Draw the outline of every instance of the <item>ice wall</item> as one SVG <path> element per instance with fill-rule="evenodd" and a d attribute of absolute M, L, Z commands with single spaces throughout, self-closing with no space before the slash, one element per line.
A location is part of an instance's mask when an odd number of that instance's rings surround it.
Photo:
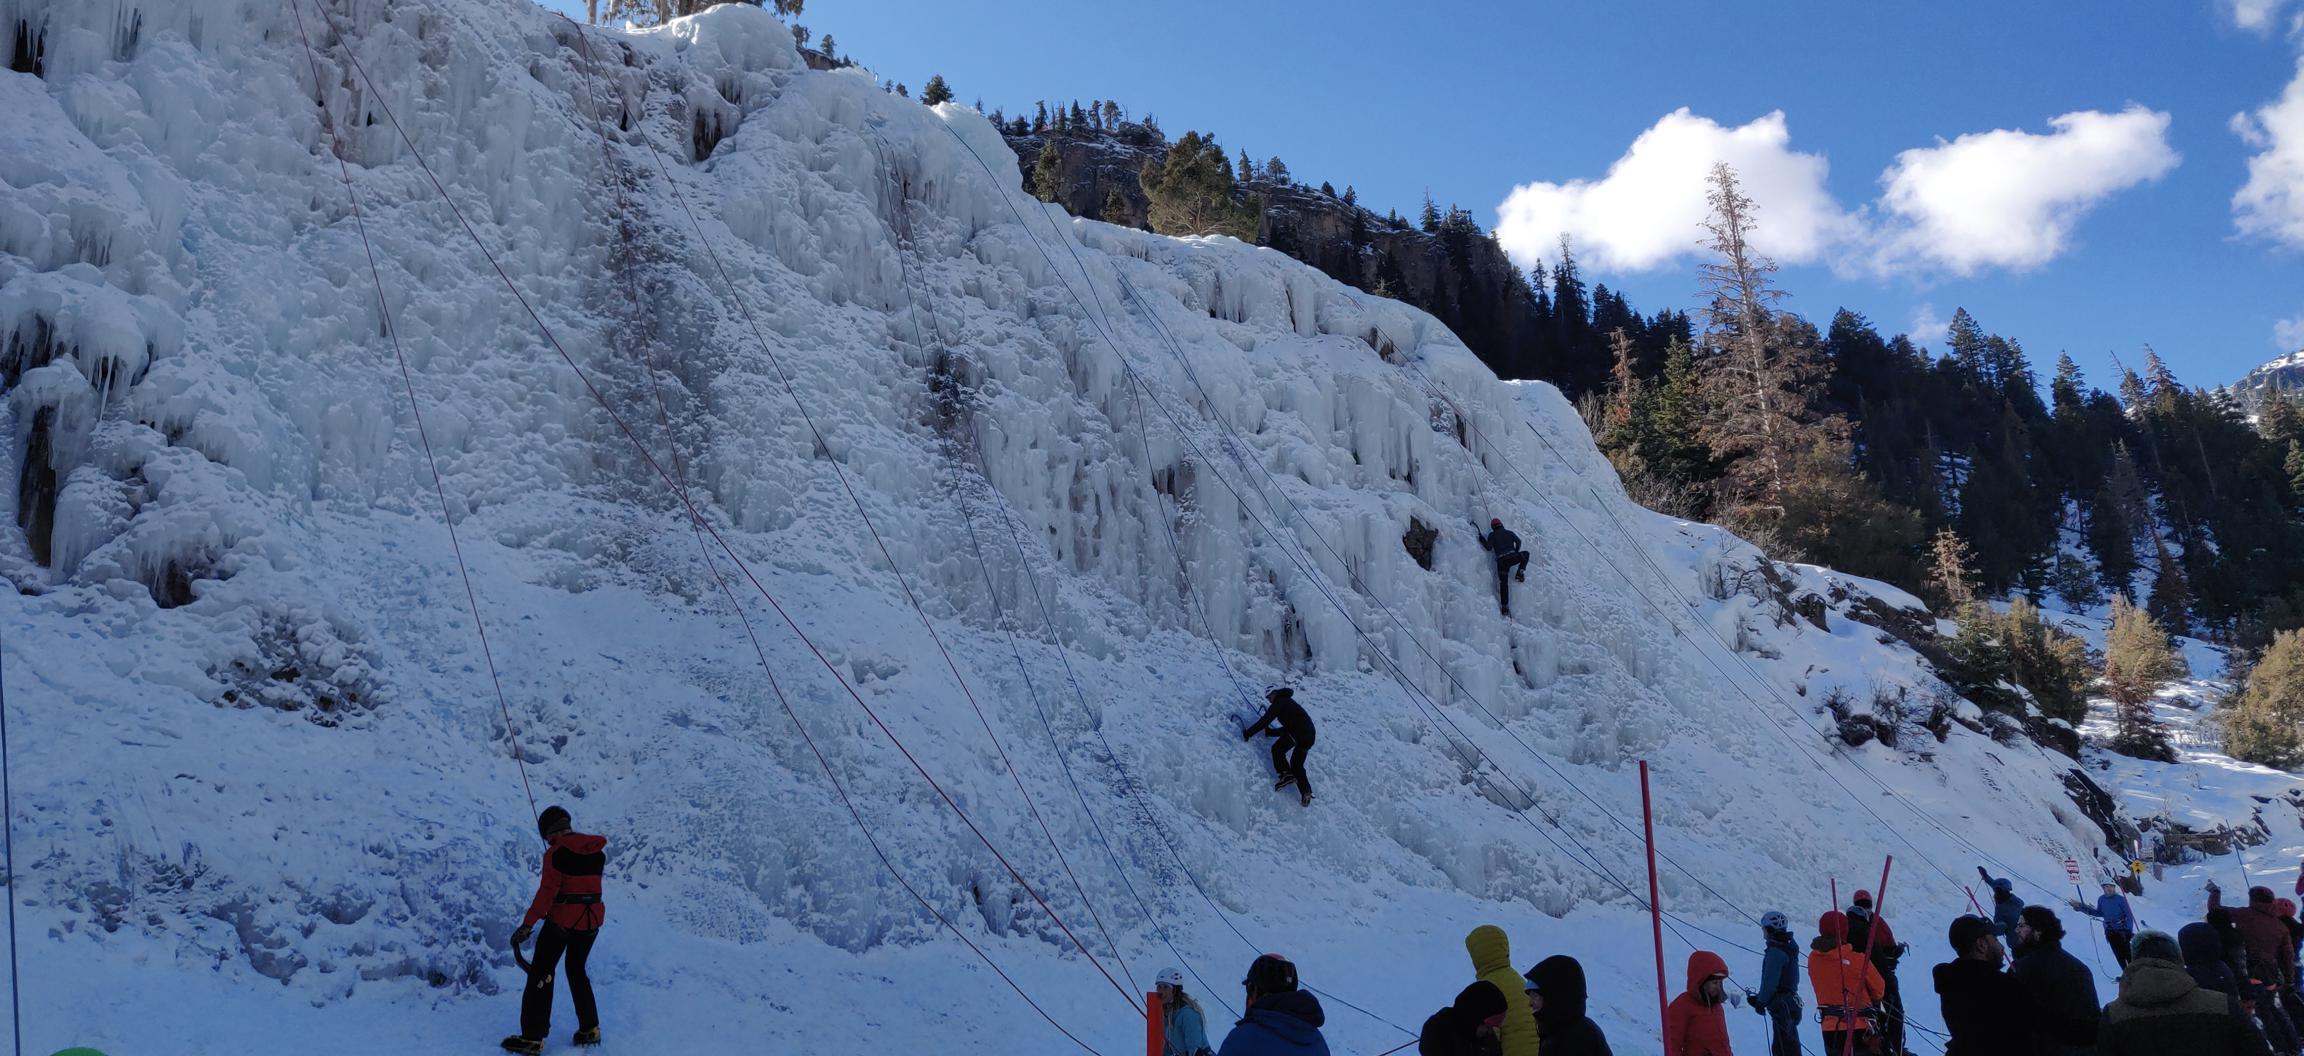
<path fill-rule="evenodd" d="M 0 0 L 0 28 L 22 43 L 0 86 L 0 428 L 17 532 L 0 533 L 7 666 L 35 955 L 73 965 L 31 1007 L 57 1040 L 157 1040 L 92 1014 L 66 991 L 89 980 L 150 994 L 201 971 L 227 1006 L 261 992 L 335 1016 L 429 1000 L 471 1010 L 515 978 L 502 948 L 532 863 L 522 779 L 614 837 L 623 979 L 675 993 L 702 956 L 731 992 L 650 1004 L 668 1036 L 711 1043 L 748 1024 L 796 1050 L 848 1051 L 848 1011 L 877 1004 L 893 971 L 948 1004 L 924 1036 L 1066 1051 L 935 919 L 944 916 L 1105 1047 L 1133 1031 L 1079 945 L 1119 973 L 1176 958 L 1215 981 L 1271 935 L 1341 991 L 1409 1024 L 1455 991 L 1462 929 L 1497 918 L 1533 949 L 1579 952 L 1601 977 L 1639 978 L 1640 956 L 1602 940 L 1637 910 L 1632 759 L 1657 761 L 1667 901 L 1716 930 L 1913 853 L 1913 914 L 1952 912 L 1972 841 L 2032 867 L 2087 847 L 2088 824 L 2056 812 L 2058 761 L 1960 729 L 1835 756 L 1819 728 L 1828 691 L 1936 690 L 1923 663 L 1850 615 L 1873 586 L 1800 571 L 1826 615 L 1798 620 L 1741 541 L 1632 508 L 1566 402 L 1548 386 L 1501 384 L 1430 317 L 1231 239 L 1177 240 L 1073 219 L 1020 193 L 1014 159 L 980 115 L 886 95 L 866 70 L 809 73 L 773 17 L 736 4 L 653 31 L 579 30 L 522 0 L 81 2 Z M 1315 807 L 1265 798 L 1262 754 L 1231 726 L 1263 685 L 1288 680 L 1322 719 Z M 1064 920 L 1043 912 L 817 662 L 812 643 Z M 1471 529 L 1498 515 L 1536 552 L 1510 620 Z M 813 641 L 795 636 L 685 521 L 678 484 Z M 827 765 L 937 914 L 909 899 L 865 843 L 823 769 Z M 1993 818 L 1959 838 L 1931 828 L 1860 775 L 1869 771 L 1940 818 Z M 442 519 L 446 502 L 493 649 L 483 656 Z M 216 1049 L 276 1039 L 260 1014 L 209 1026 Z M 1339 1039 L 1372 1043 L 1392 1028 L 1339 1013 Z M 1427 569 L 1402 542 L 1414 524 L 1440 531 Z M 786 717 L 770 674 L 825 757 L 823 767 Z M 918 597 L 958 677 L 906 599 Z"/>

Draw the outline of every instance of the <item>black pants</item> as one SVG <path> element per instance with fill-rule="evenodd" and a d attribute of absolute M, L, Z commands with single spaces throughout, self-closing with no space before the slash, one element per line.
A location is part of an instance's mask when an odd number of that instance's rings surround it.
<path fill-rule="evenodd" d="M 1525 550 L 1518 550 L 1511 553 L 1497 556 L 1496 560 L 1499 602 L 1501 610 L 1508 612 L 1510 591 L 1511 574 L 1516 571 L 1524 572 L 1531 556 Z"/>
<path fill-rule="evenodd" d="M 1867 1049 L 1862 1032 L 1849 1031 L 1821 1030 L 1823 1043 L 1822 1056 L 1843 1056 L 1844 1052 L 1851 1051 L 1859 1056 L 1864 1056 L 1872 1051 Z M 1855 1038 L 1851 1045 L 1849 1034 L 1854 1034 Z"/>
<path fill-rule="evenodd" d="M 1299 740 L 1290 733 L 1282 732 L 1270 747 L 1276 776 L 1285 776 L 1293 774 L 1300 789 L 1307 794 L 1311 792 L 1308 776 L 1305 772 L 1304 765 L 1307 754 L 1314 743 L 1314 736 L 1308 735 Z"/>
<path fill-rule="evenodd" d="M 2131 932 L 2122 930 L 2108 930 L 2106 933 L 2107 941 L 2120 968 L 2124 972 L 2128 965 L 2131 953 L 2130 947 L 2133 936 Z"/>
<path fill-rule="evenodd" d="M 1797 997 L 1786 995 L 1778 997 L 1767 1006 L 1771 1027 L 1770 1056 L 1804 1056 L 1796 1031 L 1802 1020 L 1802 1010 Z"/>
<path fill-rule="evenodd" d="M 555 967 L 565 953 L 568 986 L 576 1012 L 579 1029 L 589 1030 L 599 1027 L 597 1008 L 586 969 L 587 960 L 598 934 L 597 930 L 569 931 L 545 921 L 538 935 L 527 984 L 521 1002 L 521 1036 L 533 1040 L 543 1040 L 549 1033 Z"/>
<path fill-rule="evenodd" d="M 1900 985 L 1894 968 L 1881 967 L 1885 987 L 1885 994 L 1880 1005 L 1881 1014 L 1875 1021 L 1882 1044 L 1882 1050 L 1892 1056 L 1901 1056 L 1905 1051 L 1905 1018 L 1901 1000 Z"/>

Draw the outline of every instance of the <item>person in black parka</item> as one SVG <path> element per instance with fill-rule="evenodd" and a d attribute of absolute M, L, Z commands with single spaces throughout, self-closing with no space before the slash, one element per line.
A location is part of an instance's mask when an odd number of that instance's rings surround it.
<path fill-rule="evenodd" d="M 2092 1056 L 2095 1049 L 2102 1010 L 2091 969 L 2062 947 L 2064 928 L 2053 910 L 2035 904 L 2022 909 L 2010 974 L 2022 982 L 2034 999 L 2039 1014 L 2035 1021 L 2039 1044 L 2036 1050 L 2045 1056 Z"/>
<path fill-rule="evenodd" d="M 1951 1037 L 1946 1051 L 1963 1056 L 2035 1056 L 2034 1027 L 2042 1014 L 2023 982 L 2000 970 L 2004 954 L 1994 922 L 1978 915 L 1965 915 L 1954 920 L 1947 934 L 1956 959 L 1933 968 L 1933 979 L 1946 1029 Z"/>
<path fill-rule="evenodd" d="M 1477 536 L 1482 547 L 1493 555 L 1496 566 L 1498 595 L 1501 615 L 1510 616 L 1510 583 L 1513 578 L 1525 583 L 1525 570 L 1530 558 L 1517 535 L 1504 527 L 1500 518 L 1491 518 L 1489 533 Z"/>
<path fill-rule="evenodd" d="M 1506 998 L 1493 982 L 1475 981 L 1461 991 L 1451 1006 L 1440 1010 L 1427 1019 L 1419 1036 L 1418 1056 L 1497 1056 L 1501 1049 L 1495 1032 L 1507 1010 Z"/>
<path fill-rule="evenodd" d="M 1542 1056 L 1613 1056 L 1603 1031 L 1587 1015 L 1587 983 L 1581 964 L 1573 957 L 1556 955 L 1539 962 L 1526 973 L 1528 999 L 1539 1028 L 1539 1051 Z"/>
<path fill-rule="evenodd" d="M 1316 739 L 1316 727 L 1306 710 L 1294 700 L 1292 688 L 1282 686 L 1267 691 L 1267 710 L 1242 732 L 1242 740 L 1250 740 L 1260 732 L 1276 738 L 1271 747 L 1273 764 L 1278 777 L 1273 788 L 1280 789 L 1294 783 L 1299 789 L 1301 802 L 1308 807 L 1313 795 L 1304 767 L 1306 758 Z"/>

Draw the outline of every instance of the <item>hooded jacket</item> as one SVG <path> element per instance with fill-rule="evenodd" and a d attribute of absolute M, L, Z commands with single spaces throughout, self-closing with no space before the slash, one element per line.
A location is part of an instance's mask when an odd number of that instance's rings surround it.
<path fill-rule="evenodd" d="M 1828 1032 L 1859 1028 L 1869 1025 L 1870 1020 L 1856 1011 L 1873 1006 L 1886 996 L 1886 983 L 1877 966 L 1846 941 L 1846 917 L 1838 911 L 1829 911 L 1819 919 L 1817 937 L 1813 940 L 1807 970 L 1819 1010 L 1829 1005 L 1849 1009 L 1848 1015 L 1822 1014 L 1822 1029 Z"/>
<path fill-rule="evenodd" d="M 2096 1044 L 2101 1011 L 2093 976 L 2088 967 L 2062 948 L 2060 939 L 2040 938 L 2017 954 L 2009 973 L 2022 982 L 2034 1001 L 2037 1011 L 2038 1052 L 2046 1056 L 2088 1056 Z"/>
<path fill-rule="evenodd" d="M 1492 983 L 1482 980 L 1471 984 L 1461 991 L 1451 1006 L 1440 1010 L 1427 1019 L 1419 1036 L 1418 1056 L 1490 1056 L 1497 1050 L 1494 1037 L 1483 1038 L 1479 1030 L 1487 1018 L 1506 1012 L 1506 998 Z"/>
<path fill-rule="evenodd" d="M 2022 982 L 2001 971 L 1998 965 L 1964 958 L 1935 966 L 1933 973 L 1934 987 L 1940 998 L 1942 1017 L 1951 1039 L 1949 1051 L 1960 1056 L 2033 1056 L 2033 1025 L 2039 1017 L 2033 999 Z"/>
<path fill-rule="evenodd" d="M 1477 978 L 1495 985 L 1506 999 L 1506 1017 L 1498 1032 L 1502 1056 L 1538 1056 L 1538 1029 L 1531 1015 L 1525 992 L 1526 980 L 1512 965 L 1508 939 L 1504 931 L 1493 925 L 1481 925 L 1466 935 L 1465 944 Z"/>
<path fill-rule="evenodd" d="M 569 831 L 552 836 L 543 858 L 538 889 L 521 923 L 525 928 L 545 919 L 564 930 L 577 931 L 597 930 L 604 923 L 605 907 L 601 899 L 606 837 Z"/>
<path fill-rule="evenodd" d="M 2200 988 L 2182 964 L 2156 958 L 2133 958 L 2121 980 L 2118 997 L 2106 1007 L 2096 1050 L 2099 1056 L 2158 1056 L 2182 1052 L 2190 1056 L 2266 1056 L 2269 1050 L 2262 1038 L 2230 1009 L 2226 995 Z"/>
<path fill-rule="evenodd" d="M 2248 975 L 2270 986 L 2290 986 L 2296 980 L 2296 951 L 2285 926 L 2268 904 L 2232 908 L 2221 905 L 2221 892 L 2211 890 L 2209 904 L 2211 910 L 2226 909 L 2246 951 Z"/>
<path fill-rule="evenodd" d="M 1219 1051 L 1219 1056 L 1328 1056 L 1329 1050 L 1319 1030 L 1325 1019 L 1324 1011 L 1311 993 L 1299 990 L 1255 997 L 1243 1017 L 1227 1035 Z"/>
<path fill-rule="evenodd" d="M 1668 1007 L 1665 1026 L 1666 1056 L 1732 1056 L 1724 1009 L 1721 1002 L 1709 1000 L 1703 995 L 1706 982 L 1715 977 L 1726 979 L 1728 967 L 1718 954 L 1700 950 L 1692 953 L 1687 964 L 1687 990 L 1673 1000 Z"/>
<path fill-rule="evenodd" d="M 1587 983 L 1580 963 L 1570 956 L 1556 955 L 1540 962 L 1531 969 L 1527 978 L 1536 984 L 1543 999 L 1543 1007 L 1533 1016 L 1539 1029 L 1543 1056 L 1613 1056 L 1602 1030 L 1587 1016 Z"/>
<path fill-rule="evenodd" d="M 2187 973 L 2201 989 L 2224 995 L 2233 1014 L 2240 1014 L 2238 982 L 2224 956 L 2223 939 L 2212 924 L 2195 922 L 2181 927 L 2177 937 L 2184 959 Z"/>

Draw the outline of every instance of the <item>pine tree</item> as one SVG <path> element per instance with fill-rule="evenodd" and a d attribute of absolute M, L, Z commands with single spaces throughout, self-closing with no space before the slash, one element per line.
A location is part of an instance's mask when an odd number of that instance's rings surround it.
<path fill-rule="evenodd" d="M 2155 538 L 2155 573 L 2148 609 L 2155 622 L 2176 634 L 2189 634 L 2190 589 L 2180 562 L 2171 553 L 2164 540 Z"/>
<path fill-rule="evenodd" d="M 2097 578 L 2086 562 L 2071 552 L 2060 550 L 2055 558 L 2050 581 L 2051 588 L 2068 609 L 2082 612 L 2104 602 L 2104 594 Z"/>
<path fill-rule="evenodd" d="M 2244 689 L 2224 703 L 2218 717 L 2224 732 L 2226 751 L 2240 759 L 2266 766 L 2289 768 L 2304 764 L 2304 630 L 2285 630 L 2276 634 L 2260 660 L 2247 675 Z"/>
<path fill-rule="evenodd" d="M 790 28 L 796 48 L 806 49 L 812 33 L 805 25 L 794 24 Z"/>
<path fill-rule="evenodd" d="M 1060 155 L 1053 139 L 1043 141 L 1032 171 L 1031 192 L 1039 200 L 1052 203 L 1057 201 L 1062 188 L 1060 174 Z"/>
<path fill-rule="evenodd" d="M 2293 502 L 2304 502 L 2304 443 L 2292 439 L 2288 445 L 2283 466 L 2291 491 Z"/>
<path fill-rule="evenodd" d="M 825 33 L 818 40 L 818 49 L 828 58 L 836 58 L 834 36 L 830 33 Z"/>
<path fill-rule="evenodd" d="M 1420 214 L 1419 225 L 1425 233 L 1438 233 L 1440 226 L 1440 214 L 1427 188 L 1423 201 L 1422 210 Z"/>
<path fill-rule="evenodd" d="M 1942 528 L 1936 533 L 1930 547 L 1929 582 L 1939 604 L 1953 610 L 1974 600 L 1976 575 L 1972 555 L 1967 543 L 1952 528 Z"/>
<path fill-rule="evenodd" d="M 1349 206 L 1357 206 L 1357 200 L 1356 191 L 1353 186 L 1348 184 L 1344 190 L 1342 195 L 1342 199 L 1345 204 Z"/>
<path fill-rule="evenodd" d="M 1332 198 L 1336 197 L 1337 193 L 1330 182 L 1324 180 L 1320 186 L 1321 193 L 1325 196 Z"/>
<path fill-rule="evenodd" d="M 1290 171 L 1283 161 L 1277 156 L 1273 156 L 1266 163 L 1263 170 L 1267 178 L 1274 182 L 1285 184 L 1289 182 Z"/>
<path fill-rule="evenodd" d="M 1103 125 L 1107 130 L 1117 130 L 1122 122 L 1123 116 L 1122 108 L 1114 100 L 1106 100 L 1102 103 Z"/>
<path fill-rule="evenodd" d="M 1129 203 L 1119 185 L 1116 183 L 1109 187 L 1102 206 L 1099 218 L 1107 223 L 1123 226 L 1129 225 Z"/>
<path fill-rule="evenodd" d="M 1728 465 L 1721 496 L 1731 528 L 1761 536 L 1782 513 L 1783 494 L 1806 443 L 1831 432 L 1806 429 L 1815 380 L 1824 373 L 1813 327 L 1789 328 L 1772 306 L 1783 294 L 1772 283 L 1777 264 L 1751 249 L 1750 236 L 1755 226 L 1754 203 L 1742 193 L 1734 170 L 1723 162 L 1711 170 L 1707 227 L 1715 260 L 1703 266 L 1702 279 L 1709 297 L 1706 368 L 1708 400 L 1714 413 L 1706 434 L 1715 455 Z"/>
<path fill-rule="evenodd" d="M 951 101 L 954 97 L 946 82 L 940 74 L 935 74 L 927 83 L 920 98 L 925 105 L 933 106 Z"/>
<path fill-rule="evenodd" d="M 1078 101 L 1074 100 L 1071 105 L 1068 114 L 1070 128 L 1076 131 L 1084 131 L 1088 125 L 1086 112 Z"/>
<path fill-rule="evenodd" d="M 1260 210 L 1253 203 L 1244 205 L 1234 200 L 1236 184 L 1219 143 L 1196 132 L 1189 132 L 1172 146 L 1164 158 L 1146 160 L 1140 174 L 1140 182 L 1150 201 L 1148 219 L 1155 232 L 1174 235 L 1223 234 L 1253 242 L 1260 222 Z"/>
<path fill-rule="evenodd" d="M 1253 182 L 1256 177 L 1256 169 L 1244 148 L 1239 153 L 1235 181 L 1237 185 L 1244 186 Z"/>
<path fill-rule="evenodd" d="M 1045 133 L 1049 130 L 1048 112 L 1045 100 L 1036 103 L 1035 112 L 1031 126 L 1031 132 L 1036 135 Z"/>
<path fill-rule="evenodd" d="M 2174 761 L 2174 754 L 2167 741 L 2165 731 L 2152 714 L 2152 702 L 2159 686 L 2184 675 L 2183 662 L 2171 647 L 2167 632 L 2146 612 L 2131 605 L 2125 598 L 2115 598 L 2107 639 L 2102 684 L 2106 694 L 2115 704 L 2115 733 L 2111 749 L 2138 758 Z"/>
<path fill-rule="evenodd" d="M 904 83 L 899 82 L 895 87 L 895 93 L 901 97 L 910 98 L 908 88 Z"/>

